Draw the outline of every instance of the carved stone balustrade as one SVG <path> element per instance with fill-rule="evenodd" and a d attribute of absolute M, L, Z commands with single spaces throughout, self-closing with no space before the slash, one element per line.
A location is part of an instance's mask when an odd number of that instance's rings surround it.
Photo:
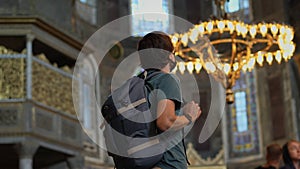
<path fill-rule="evenodd" d="M 72 97 L 72 74 L 71 74 L 51 65 L 48 63 L 35 57 L 34 56 L 32 64 L 32 99 L 47 106 L 49 106 L 58 110 L 72 115 L 76 115 L 73 104 Z"/>
<path fill-rule="evenodd" d="M 2 55 L 0 61 L 0 100 L 19 99 L 24 98 L 25 96 L 25 77 L 26 79 L 25 72 L 25 59 L 26 55 L 19 54 L 17 55 Z"/>
<path fill-rule="evenodd" d="M 43 54 L 41 54 L 36 57 L 33 57 L 33 61 L 31 66 L 31 90 L 32 100 L 34 101 L 50 107 L 67 114 L 76 115 L 73 104 L 72 97 L 72 75 L 70 70 L 66 67 L 63 69 L 57 68 L 57 66 L 51 64 Z M 26 62 L 26 54 L 18 54 L 3 47 L 0 47 L 0 101 L 6 100 L 6 101 L 26 98 L 26 79 L 29 75 L 26 75 L 26 71 L 27 67 Z"/>
<path fill-rule="evenodd" d="M 62 69 L 51 65 L 43 54 L 36 56 L 32 56 L 31 61 L 31 65 L 27 65 L 28 54 L 19 54 L 0 46 L 0 143 L 5 142 L 11 143 L 30 137 L 41 140 L 47 144 L 51 143 L 58 150 L 63 149 L 70 154 L 76 155 L 82 148 L 82 130 L 74 109 L 72 97 L 72 72 L 67 68 Z M 28 84 L 30 84 L 31 93 L 32 94 L 28 95 Z M 28 83 L 28 78 L 30 78 L 31 83 Z M 30 77 L 27 73 L 31 72 Z"/>

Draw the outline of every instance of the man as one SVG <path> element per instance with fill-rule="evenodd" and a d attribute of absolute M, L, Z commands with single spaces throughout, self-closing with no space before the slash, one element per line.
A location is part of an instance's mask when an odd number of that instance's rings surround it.
<path fill-rule="evenodd" d="M 183 128 L 192 123 L 200 116 L 201 112 L 199 105 L 193 102 L 187 104 L 181 109 L 183 104 L 180 85 L 179 86 L 179 81 L 175 76 L 169 73 L 176 67 L 176 61 L 173 53 L 174 49 L 170 37 L 161 32 L 151 32 L 143 37 L 138 44 L 138 49 L 142 68 L 146 70 L 149 77 L 153 75 L 147 82 L 152 88 L 152 91 L 156 91 L 155 94 L 149 94 L 149 100 L 152 111 L 156 112 L 157 119 L 156 120 L 156 124 L 159 134 L 170 131 L 176 131 L 180 139 L 183 139 Z M 171 146 L 164 153 L 160 162 L 154 168 L 169 169 L 187 169 L 187 160 L 183 141 L 174 141 L 177 139 L 169 141 Z"/>
<path fill-rule="evenodd" d="M 276 144 L 270 144 L 272 145 L 268 145 L 266 149 L 266 160 L 267 160 L 266 164 L 263 165 L 256 168 L 257 169 L 279 169 L 280 165 L 280 162 L 282 158 L 282 150 L 280 145 Z"/>

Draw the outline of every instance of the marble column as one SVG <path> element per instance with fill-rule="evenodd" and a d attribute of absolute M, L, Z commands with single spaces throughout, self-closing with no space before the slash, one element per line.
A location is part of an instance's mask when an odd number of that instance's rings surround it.
<path fill-rule="evenodd" d="M 33 159 L 34 155 L 38 148 L 38 144 L 37 143 L 29 142 L 23 142 L 25 143 L 21 143 L 16 146 L 17 151 L 19 156 L 19 169 L 33 169 Z"/>
<path fill-rule="evenodd" d="M 26 65 L 27 63 L 26 72 L 27 76 L 26 81 L 26 88 L 27 98 L 30 99 L 32 98 L 32 94 L 31 90 L 32 84 L 32 52 L 33 48 L 32 47 L 32 43 L 34 39 L 34 35 L 30 34 L 29 33 L 26 37 L 26 46 L 27 54 Z"/>

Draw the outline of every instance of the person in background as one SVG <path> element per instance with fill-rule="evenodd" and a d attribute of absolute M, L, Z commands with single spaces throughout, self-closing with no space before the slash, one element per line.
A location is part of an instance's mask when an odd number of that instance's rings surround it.
<path fill-rule="evenodd" d="M 283 160 L 285 165 L 280 169 L 300 169 L 300 145 L 298 141 L 294 140 L 289 140 L 283 147 Z"/>
<path fill-rule="evenodd" d="M 275 143 L 273 144 L 271 144 L 266 147 L 266 162 L 265 164 L 260 166 L 254 169 L 279 169 L 281 160 L 282 158 L 282 149 L 280 145 Z"/>

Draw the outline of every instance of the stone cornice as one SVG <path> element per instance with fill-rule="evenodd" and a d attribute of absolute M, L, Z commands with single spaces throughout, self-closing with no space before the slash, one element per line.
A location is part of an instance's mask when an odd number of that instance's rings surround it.
<path fill-rule="evenodd" d="M 44 142 L 44 143 L 52 145 L 58 147 L 59 149 L 63 148 L 67 150 L 68 151 L 76 152 L 80 152 L 83 151 L 83 146 L 78 144 L 79 143 L 69 143 L 65 141 L 55 140 L 56 139 L 46 137 L 36 133 L 30 132 L 9 132 L 5 133 L 0 133 L 0 137 L 3 138 L 14 138 L 13 140 L 17 141 L 15 142 L 10 142 L 13 143 L 17 143 L 19 140 L 15 138 L 28 137 L 30 137 L 35 139 L 42 145 L 41 143 Z M 25 140 L 26 140 L 25 138 L 20 140 Z"/>
<path fill-rule="evenodd" d="M 44 21 L 39 18 L 35 17 L 0 17 L 0 24 L 31 24 L 35 25 L 43 30 L 44 30 L 49 33 L 65 42 L 71 46 L 77 49 L 77 50 L 81 50 L 81 49 L 83 46 L 83 44 L 78 40 L 68 35 L 62 31 Z"/>

